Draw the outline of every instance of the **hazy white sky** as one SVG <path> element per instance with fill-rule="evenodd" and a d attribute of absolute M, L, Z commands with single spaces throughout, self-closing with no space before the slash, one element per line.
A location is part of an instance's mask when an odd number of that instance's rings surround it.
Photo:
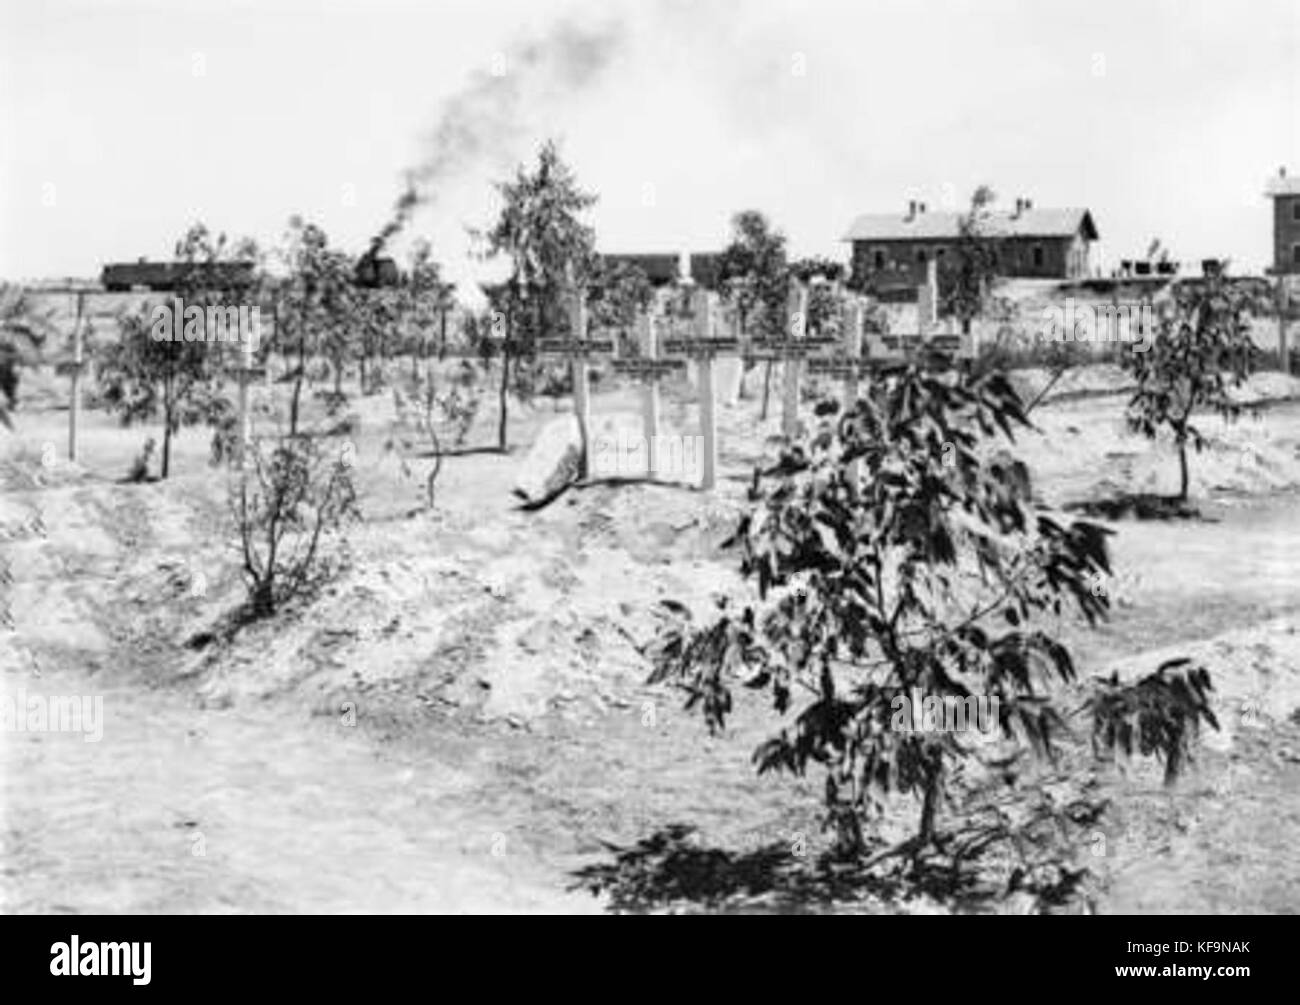
<path fill-rule="evenodd" d="M 417 3 L 194 0 L 0 0 L 0 277 L 95 276 L 104 261 L 166 256 L 190 220 L 273 243 L 295 211 L 321 224 L 338 244 L 358 252 L 389 217 L 404 172 L 428 153 L 428 137 L 449 102 L 482 74 L 515 75 L 521 103 L 497 118 L 482 149 L 449 155 L 460 163 L 394 246 L 403 253 L 411 235 L 427 235 L 455 278 L 466 283 L 483 269 L 467 257 L 466 226 L 486 226 L 494 209 L 488 181 L 531 153 L 542 136 L 556 136 L 585 186 L 601 197 L 592 215 L 603 250 L 707 250 L 723 244 L 734 211 L 758 207 L 789 235 L 795 254 L 846 254 L 839 239 L 856 213 L 900 209 L 913 197 L 937 207 L 965 202 L 974 186 L 987 181 L 1006 202 L 1023 193 L 1042 206 L 1083 205 L 1093 210 L 1108 260 L 1139 255 L 1157 235 L 1178 259 L 1230 254 L 1243 268 L 1260 268 L 1271 252 L 1265 181 L 1283 163 L 1300 173 L 1300 3 L 1295 0 L 1054 0 L 882 3 L 877 0 L 567 3 L 556 0 L 479 0 Z M 552 66 L 532 76 L 519 69 L 518 41 L 550 36 L 559 21 L 614 40 L 602 69 L 573 89 Z"/>

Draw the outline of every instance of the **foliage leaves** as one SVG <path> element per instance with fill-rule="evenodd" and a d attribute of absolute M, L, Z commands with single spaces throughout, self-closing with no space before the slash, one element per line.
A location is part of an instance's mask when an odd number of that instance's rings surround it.
<path fill-rule="evenodd" d="M 1105 529 L 1083 521 L 1067 523 L 1033 503 L 1028 471 L 1006 448 L 1027 422 L 1021 402 L 1003 375 L 909 366 L 881 372 L 866 395 L 843 413 L 834 401 L 818 405 L 823 424 L 809 439 L 789 445 L 773 468 L 755 473 L 749 509 L 731 540 L 755 599 L 747 604 L 720 598 L 715 615 L 700 624 L 679 601 L 665 605 L 663 629 L 648 649 L 655 665 L 651 680 L 679 684 L 712 730 L 722 729 L 733 710 L 732 687 L 739 685 L 767 694 L 775 712 L 794 719 L 753 753 L 757 768 L 803 774 L 813 765 L 825 771 L 827 815 L 845 844 L 861 846 L 860 824 L 893 792 L 921 799 L 917 847 L 934 840 L 934 819 L 954 766 L 983 757 L 991 744 L 962 732 L 898 729 L 893 713 L 899 700 L 919 693 L 959 702 L 977 696 L 996 701 L 996 731 L 1003 741 L 1052 759 L 1067 728 L 1057 703 L 1059 687 L 1077 679 L 1071 654 L 1049 629 L 1055 617 L 1072 614 L 1093 625 L 1107 616 L 1109 600 L 1091 586 L 1110 571 Z M 1154 733 L 1140 752 L 1169 749 L 1176 732 Z M 1153 698 L 1154 715 L 1167 714 L 1163 691 Z"/>
<path fill-rule="evenodd" d="M 337 570 L 341 554 L 333 548 L 342 529 L 359 516 L 349 465 L 343 457 L 329 459 L 316 437 L 298 435 L 269 440 L 253 439 L 247 451 L 248 474 L 237 479 L 231 493 L 231 503 L 239 533 L 243 570 L 249 595 L 249 609 L 252 617 L 266 617 L 287 601 L 311 591 Z"/>
<path fill-rule="evenodd" d="M 1138 382 L 1126 412 L 1130 429 L 1152 439 L 1163 429 L 1169 430 L 1179 453 L 1181 474 L 1179 500 L 1185 500 L 1188 494 L 1187 449 L 1189 442 L 1199 453 L 1206 440 L 1192 418 L 1197 411 L 1209 410 L 1231 420 L 1240 413 L 1229 392 L 1242 384 L 1253 370 L 1259 352 L 1251 339 L 1247 313 L 1259 306 L 1253 293 L 1215 272 L 1199 283 L 1174 285 L 1172 305 L 1162 313 L 1156 334 L 1147 351 L 1124 353 L 1123 364 Z"/>

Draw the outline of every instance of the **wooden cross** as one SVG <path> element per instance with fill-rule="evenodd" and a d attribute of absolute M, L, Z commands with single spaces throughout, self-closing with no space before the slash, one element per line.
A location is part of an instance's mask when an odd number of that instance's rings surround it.
<path fill-rule="evenodd" d="M 70 461 L 77 461 L 77 428 L 81 405 L 80 377 L 85 365 L 83 355 L 82 326 L 85 292 L 77 292 L 77 306 L 74 333 L 74 347 L 72 365 L 69 420 L 69 432 L 68 455 Z"/>
<path fill-rule="evenodd" d="M 937 258 L 930 258 L 926 264 L 926 281 L 918 287 L 918 330 L 924 334 L 937 325 L 938 317 L 938 303 Z"/>
<path fill-rule="evenodd" d="M 927 354 L 940 353 L 961 358 L 971 358 L 973 354 L 972 340 L 957 334 L 937 334 L 927 336 L 924 332 L 915 334 L 898 334 L 882 335 L 878 337 L 879 344 L 889 352 L 892 357 L 899 360 L 911 360 Z"/>
<path fill-rule="evenodd" d="M 783 337 L 772 339 L 757 338 L 750 341 L 751 349 L 746 355 L 746 361 L 779 360 L 784 363 L 784 391 L 782 421 L 782 434 L 791 439 L 797 434 L 802 371 L 805 357 L 836 344 L 836 339 L 809 335 L 807 330 L 808 310 L 808 290 L 801 284 L 795 284 L 791 290 L 789 305 L 789 325 Z"/>
<path fill-rule="evenodd" d="M 83 355 L 83 335 L 82 326 L 85 296 L 88 291 L 79 287 L 56 287 L 44 291 L 54 293 L 67 293 L 75 296 L 76 308 L 73 333 L 73 356 L 71 360 L 64 360 L 55 365 L 55 375 L 70 377 L 69 425 L 68 434 L 68 460 L 76 462 L 78 452 L 78 427 L 81 408 L 80 378 L 89 365 Z"/>
<path fill-rule="evenodd" d="M 667 375 L 685 369 L 685 361 L 680 359 L 658 359 L 657 334 L 653 318 L 648 312 L 639 316 L 637 323 L 642 356 L 638 359 L 613 360 L 612 365 L 615 372 L 643 382 L 643 431 L 648 453 L 648 476 L 653 479 L 660 476 L 659 428 L 660 424 L 660 402 L 659 381 Z"/>
<path fill-rule="evenodd" d="M 233 372 L 238 382 L 237 431 L 235 446 L 236 463 L 242 473 L 246 467 L 247 448 L 251 438 L 251 423 L 248 404 L 248 390 L 250 381 L 257 379 L 264 380 L 267 374 L 267 367 L 255 364 L 255 354 L 243 348 L 241 343 L 241 347 L 237 352 L 238 365 L 228 368 L 227 372 Z"/>
<path fill-rule="evenodd" d="M 575 412 L 579 428 L 581 451 L 579 478 L 588 477 L 589 434 L 591 426 L 589 371 L 588 357 L 595 355 L 609 355 L 615 350 L 612 340 L 595 340 L 587 338 L 587 315 L 584 293 L 579 290 L 571 297 L 571 335 L 566 338 L 537 340 L 536 351 L 539 356 L 560 356 L 569 359 L 574 391 Z"/>
<path fill-rule="evenodd" d="M 670 355 L 686 355 L 696 360 L 697 364 L 701 435 L 703 440 L 702 489 L 711 490 L 716 486 L 717 457 L 716 390 L 713 360 L 719 354 L 738 353 L 740 348 L 739 340 L 734 337 L 717 337 L 716 320 L 708 290 L 699 289 L 691 298 L 697 336 L 693 338 L 670 338 L 664 340 L 664 352 Z"/>
<path fill-rule="evenodd" d="M 926 282 L 918 287 L 918 322 L 916 334 L 896 334 L 878 336 L 879 345 L 896 357 L 907 360 L 934 353 L 941 353 L 959 358 L 971 358 L 974 354 L 974 338 L 950 333 L 936 333 L 939 292 L 937 277 L 937 260 L 931 259 L 927 264 Z"/>
<path fill-rule="evenodd" d="M 1289 375 L 1291 371 L 1291 363 L 1287 340 L 1288 293 L 1284 275 L 1279 272 L 1277 279 L 1276 304 L 1278 323 L 1278 348 L 1280 364 L 1282 372 Z"/>
<path fill-rule="evenodd" d="M 845 303 L 842 310 L 840 355 L 808 358 L 806 362 L 809 374 L 840 377 L 844 380 L 843 407 L 846 412 L 857 401 L 860 377 L 872 367 L 870 361 L 862 358 L 863 324 L 863 310 L 861 304 L 855 300 Z M 819 340 L 819 343 L 829 341 L 833 344 L 834 340 Z"/>

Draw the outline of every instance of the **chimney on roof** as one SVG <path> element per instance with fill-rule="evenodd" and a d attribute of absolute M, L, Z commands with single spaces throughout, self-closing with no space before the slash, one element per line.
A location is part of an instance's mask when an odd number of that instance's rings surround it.
<path fill-rule="evenodd" d="M 1286 175 L 1286 169 L 1284 165 L 1279 167 L 1278 175 L 1280 179 L 1285 179 Z"/>
<path fill-rule="evenodd" d="M 908 214 L 906 218 L 906 222 L 911 222 L 917 216 L 918 204 L 917 200 L 910 200 L 909 203 Z"/>
<path fill-rule="evenodd" d="M 926 212 L 926 202 L 920 202 L 917 204 L 918 208 L 918 213 L 923 214 Z"/>

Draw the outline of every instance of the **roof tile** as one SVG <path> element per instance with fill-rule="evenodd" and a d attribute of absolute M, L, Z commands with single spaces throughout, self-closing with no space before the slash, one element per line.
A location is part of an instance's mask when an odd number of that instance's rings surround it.
<path fill-rule="evenodd" d="M 905 216 L 896 214 L 868 214 L 857 217 L 843 239 L 847 241 L 950 240 L 959 237 L 960 222 L 965 214 L 950 212 L 922 212 L 909 219 Z M 989 234 L 1018 237 L 1072 237 L 1087 223 L 1091 231 L 1090 240 L 1097 236 L 1089 211 L 1083 208 L 1027 209 L 1017 215 L 1009 211 L 989 213 Z"/>

